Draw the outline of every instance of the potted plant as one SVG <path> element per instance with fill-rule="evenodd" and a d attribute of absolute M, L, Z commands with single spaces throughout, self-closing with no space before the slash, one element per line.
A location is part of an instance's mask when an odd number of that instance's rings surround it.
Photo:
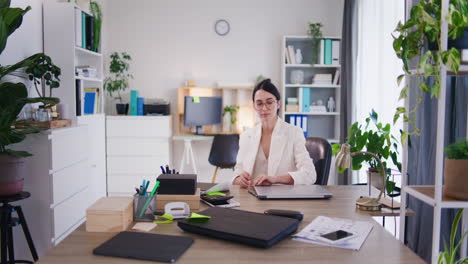
<path fill-rule="evenodd" d="M 125 90 L 129 87 L 129 79 L 134 77 L 128 73 L 129 67 L 129 63 L 132 59 L 130 55 L 125 52 L 114 52 L 110 54 L 110 59 L 111 59 L 109 68 L 110 76 L 105 79 L 104 87 L 111 97 L 115 92 L 118 95 L 114 98 L 119 100 L 120 103 L 116 104 L 116 109 L 118 114 L 123 115 L 127 115 L 129 104 L 123 104 L 121 92 Z"/>
<path fill-rule="evenodd" d="M 402 115 L 404 122 L 409 122 L 413 130 L 412 132 L 404 131 L 402 134 L 402 143 L 405 143 L 408 135 L 413 134 L 419 135 L 420 132 L 415 123 L 415 114 L 425 92 L 429 93 L 433 97 L 438 98 L 440 87 L 440 73 L 442 65 L 444 65 L 453 72 L 458 72 L 460 64 L 460 54 L 458 50 L 463 47 L 454 46 L 450 47 L 454 40 L 459 40 L 468 25 L 468 2 L 464 0 L 450 0 L 450 4 L 447 16 L 445 18 L 448 23 L 448 30 L 449 46 L 448 50 L 442 50 L 441 35 L 441 0 L 420 0 L 416 5 L 412 7 L 409 18 L 405 23 L 399 22 L 394 32 L 398 33 L 394 36 L 393 47 L 398 58 L 402 60 L 404 66 L 403 68 L 405 73 L 397 77 L 397 82 L 399 86 L 405 75 L 410 75 L 416 77 L 418 84 L 418 90 L 414 91 L 418 99 L 416 104 L 411 110 L 404 107 L 398 107 L 394 116 L 394 124 Z M 410 85 L 406 85 L 401 90 L 399 100 L 404 99 L 408 97 L 409 89 Z M 432 85 L 428 85 L 426 81 L 431 75 L 434 80 Z M 428 45 L 435 48 L 427 50 Z M 411 62 L 416 65 L 410 66 Z M 468 38 L 468 32 L 465 36 Z"/>
<path fill-rule="evenodd" d="M 239 110 L 239 106 L 235 105 L 231 105 L 229 106 L 225 106 L 222 114 L 223 118 L 225 117 L 226 113 L 229 113 L 230 117 L 230 125 L 228 130 L 226 131 L 231 132 L 232 132 L 233 129 L 235 129 L 235 124 L 237 120 L 237 111 Z"/>
<path fill-rule="evenodd" d="M 457 213 L 453 221 L 451 229 L 449 246 L 444 240 L 444 251 L 441 251 L 438 260 L 437 264 L 451 264 L 466 263 L 468 262 L 468 258 L 456 260 L 456 255 L 463 241 L 468 234 L 468 232 L 464 232 L 461 236 L 459 242 L 455 245 L 456 232 L 461 218 L 463 214 L 464 209 L 460 209 Z"/>
<path fill-rule="evenodd" d="M 391 128 L 390 124 L 383 124 L 378 121 L 378 115 L 373 109 L 368 118 L 365 119 L 365 128 L 357 122 L 354 123 L 350 126 L 346 143 L 350 145 L 350 152 L 365 151 L 373 153 L 381 160 L 386 171 L 387 178 L 386 181 L 386 190 L 387 194 L 391 194 L 396 184 L 388 178 L 390 178 L 387 163 L 390 159 L 400 172 L 401 170 L 401 164 L 398 160 L 398 142 L 396 138 L 391 135 Z M 365 162 L 369 165 L 369 176 L 374 186 L 382 186 L 381 172 L 379 170 L 379 164 L 374 158 L 368 155 L 357 155 L 352 158 L 352 170 L 360 170 Z M 340 151 L 340 145 L 335 144 L 332 146 L 334 155 Z M 369 127 L 372 120 L 373 128 Z M 344 172 L 344 169 L 339 168 L 340 172 Z"/>
<path fill-rule="evenodd" d="M 58 98 L 44 97 L 28 98 L 28 93 L 25 84 L 8 82 L 4 81 L 4 77 L 20 69 L 34 65 L 34 60 L 40 57 L 46 59 L 42 53 L 31 56 L 13 65 L 7 66 L 0 65 L 0 196 L 14 194 L 22 191 L 24 178 L 26 157 L 31 156 L 30 153 L 23 151 L 15 151 L 8 148 L 9 145 L 18 143 L 25 139 L 26 135 L 32 133 L 37 133 L 45 128 L 42 128 L 33 126 L 29 123 L 16 119 L 24 106 L 29 103 L 34 103 L 55 104 L 59 102 Z M 0 28 L 5 29 L 0 31 L 0 55 L 5 49 L 8 37 L 21 25 L 23 16 L 31 9 L 29 6 L 24 9 L 10 7 L 10 1 L 6 0 L 0 0 Z"/>
<path fill-rule="evenodd" d="M 311 60 L 311 64 L 318 64 L 319 62 L 320 46 L 320 42 L 322 37 L 322 33 L 321 29 L 323 25 L 320 23 L 310 23 L 308 24 L 309 28 L 307 32 L 307 33 L 311 39 L 312 45 Z"/>
<path fill-rule="evenodd" d="M 466 181 L 466 174 L 468 170 L 468 141 L 465 139 L 459 141 L 455 143 L 450 144 L 445 148 L 445 152 L 447 156 L 445 160 L 444 175 L 444 194 L 450 197 L 461 200 L 468 200 L 468 181 Z"/>

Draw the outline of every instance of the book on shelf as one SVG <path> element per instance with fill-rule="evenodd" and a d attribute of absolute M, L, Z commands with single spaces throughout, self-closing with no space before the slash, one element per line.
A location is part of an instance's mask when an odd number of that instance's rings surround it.
<path fill-rule="evenodd" d="M 332 40 L 330 39 L 324 39 L 324 64 L 327 65 L 331 65 L 332 63 Z"/>
<path fill-rule="evenodd" d="M 291 64 L 291 61 L 289 55 L 288 49 L 286 47 L 285 52 L 285 58 L 286 64 Z"/>
<path fill-rule="evenodd" d="M 341 70 L 337 69 L 334 75 L 332 84 L 334 85 L 338 85 L 339 84 L 340 76 L 340 71 Z"/>
<path fill-rule="evenodd" d="M 75 89 L 75 96 L 76 112 L 76 116 L 81 116 L 81 100 L 82 102 L 81 95 L 81 82 L 80 80 L 76 80 Z"/>
<path fill-rule="evenodd" d="M 84 114 L 92 114 L 99 113 L 101 97 L 99 88 L 83 88 L 84 98 Z"/>
<path fill-rule="evenodd" d="M 81 37 L 81 48 L 86 48 L 86 14 L 83 12 L 81 12 Z"/>
<path fill-rule="evenodd" d="M 137 115 L 141 116 L 144 115 L 144 98 L 142 97 L 138 97 L 137 100 Z"/>
<path fill-rule="evenodd" d="M 316 74 L 313 76 L 312 83 L 314 85 L 331 85 L 332 83 L 332 74 L 326 73 L 324 74 Z"/>
<path fill-rule="evenodd" d="M 91 16 L 86 14 L 86 26 L 86 43 L 85 48 L 89 50 L 93 50 L 94 38 L 94 17 Z"/>
<path fill-rule="evenodd" d="M 319 64 L 324 64 L 324 39 L 321 39 L 320 42 L 320 49 L 319 60 Z"/>
<path fill-rule="evenodd" d="M 286 104 L 286 112 L 299 112 L 299 105 L 297 104 Z"/>
<path fill-rule="evenodd" d="M 290 60 L 292 64 L 296 64 L 295 56 L 294 47 L 295 46 L 289 45 L 288 46 L 288 52 L 290 59 Z"/>
<path fill-rule="evenodd" d="M 303 108 L 303 92 L 302 88 L 298 88 L 298 106 L 299 110 L 302 110 Z"/>

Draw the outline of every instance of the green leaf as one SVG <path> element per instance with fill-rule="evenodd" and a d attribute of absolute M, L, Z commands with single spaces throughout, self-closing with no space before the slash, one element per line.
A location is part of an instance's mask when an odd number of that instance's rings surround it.
<path fill-rule="evenodd" d="M 405 113 L 406 113 L 406 108 L 402 107 L 398 107 L 397 106 L 396 111 L 394 115 L 393 122 L 395 124 L 399 118 L 400 114 Z"/>
<path fill-rule="evenodd" d="M 402 74 L 398 76 L 397 79 L 397 84 L 399 87 L 401 82 L 405 76 L 405 74 Z"/>
<path fill-rule="evenodd" d="M 454 72 L 457 73 L 459 69 L 461 58 L 459 51 L 452 47 L 451 49 L 446 51 L 442 53 L 442 60 L 444 64 Z"/>
<path fill-rule="evenodd" d="M 405 85 L 407 86 L 404 86 L 400 92 L 400 94 L 398 100 L 401 100 L 407 98 L 408 96 L 409 85 Z"/>
<path fill-rule="evenodd" d="M 405 145 L 407 141 L 409 134 L 409 132 L 407 131 L 403 131 L 403 133 L 401 135 L 401 140 L 400 140 L 403 146 L 404 145 Z"/>
<path fill-rule="evenodd" d="M 341 147 L 341 145 L 339 144 L 332 144 L 332 155 L 334 156 L 340 151 Z"/>

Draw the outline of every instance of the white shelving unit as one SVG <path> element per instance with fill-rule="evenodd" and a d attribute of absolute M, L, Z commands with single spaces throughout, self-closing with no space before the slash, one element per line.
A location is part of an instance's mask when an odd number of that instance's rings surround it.
<path fill-rule="evenodd" d="M 326 84 L 322 85 L 312 83 L 314 74 L 331 74 L 334 78 L 336 73 L 342 66 L 334 64 L 311 64 L 311 58 L 312 46 L 311 39 L 307 36 L 284 36 L 282 42 L 281 68 L 282 72 L 282 116 L 285 121 L 289 123 L 291 115 L 303 115 L 307 116 L 307 136 L 320 137 L 327 139 L 330 143 L 335 143 L 339 142 L 340 130 L 339 132 L 340 114 L 340 91 L 341 85 Z M 305 98 L 311 105 L 321 99 L 326 107 L 329 96 L 335 99 L 335 112 L 304 112 L 300 108 L 298 112 L 286 112 L 287 97 L 296 97 L 299 99 L 300 88 L 310 88 L 310 98 Z M 301 64 L 288 64 L 285 58 L 288 45 L 292 45 L 295 51 L 301 49 L 303 60 Z M 293 84 L 291 81 L 291 72 L 298 69 L 304 73 L 304 81 L 300 84 Z M 340 38 L 335 36 L 323 36 L 324 39 L 340 40 Z"/>
<path fill-rule="evenodd" d="M 88 13 L 73 3 L 49 1 L 45 1 L 43 10 L 44 40 L 44 52 L 51 57 L 54 63 L 61 68 L 60 87 L 54 90 L 54 96 L 59 97 L 61 102 L 67 109 L 68 115 L 62 117 L 73 121 L 73 126 L 78 125 L 87 125 L 87 133 L 85 142 L 89 160 L 90 171 L 89 170 L 92 195 L 91 202 L 93 202 L 99 198 L 107 195 L 106 184 L 106 167 L 105 126 L 104 103 L 105 105 L 103 86 L 103 57 L 100 53 L 76 46 L 76 28 L 75 13 L 76 11 Z M 95 114 L 84 115 L 84 100 L 85 88 L 97 88 Z M 86 65 L 96 68 L 97 73 L 97 77 L 88 77 L 76 76 L 74 67 Z"/>
<path fill-rule="evenodd" d="M 59 88 L 54 90 L 54 95 L 60 98 L 62 103 L 68 108 L 69 115 L 64 117 L 76 121 L 78 116 L 84 115 L 84 88 L 98 88 L 98 107 L 95 112 L 97 114 L 104 113 L 105 105 L 103 86 L 103 57 L 101 53 L 85 49 L 75 45 L 76 28 L 75 25 L 75 9 L 91 15 L 73 3 L 46 1 L 44 4 L 44 52 L 51 57 L 54 63 L 61 68 L 61 84 Z M 86 66 L 96 67 L 97 77 L 84 77 L 75 75 L 75 66 Z M 79 109 L 76 108 L 79 103 Z"/>
<path fill-rule="evenodd" d="M 440 95 L 438 101 L 437 126 L 436 147 L 435 185 L 430 186 L 428 185 L 423 186 L 407 185 L 406 170 L 407 164 L 403 164 L 402 179 L 401 204 L 400 223 L 400 240 L 404 243 L 405 229 L 405 225 L 406 205 L 407 195 L 409 195 L 433 207 L 434 207 L 433 220 L 432 249 L 431 263 L 436 263 L 440 252 L 439 246 L 440 242 L 441 212 L 443 208 L 468 208 L 468 201 L 460 201 L 445 196 L 442 191 L 443 183 L 444 153 L 444 137 L 445 119 L 446 97 L 446 84 L 448 72 L 447 68 L 443 66 L 440 72 Z M 447 50 L 448 28 L 447 21 L 444 19 L 448 12 L 449 0 L 442 0 L 441 42 L 443 50 Z M 465 212 L 463 216 L 462 230 L 467 230 L 468 226 L 467 222 L 468 216 L 468 212 Z M 461 249 L 461 257 L 466 256 L 466 238 Z M 468 72 L 468 67 L 463 64 L 460 68 L 460 72 Z M 407 152 L 405 149 L 403 160 L 407 160 Z"/>

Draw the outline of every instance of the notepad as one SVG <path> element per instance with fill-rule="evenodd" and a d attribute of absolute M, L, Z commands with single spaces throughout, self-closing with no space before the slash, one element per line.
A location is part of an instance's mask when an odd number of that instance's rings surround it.
<path fill-rule="evenodd" d="M 126 258 L 173 263 L 192 245 L 193 239 L 189 237 L 164 235 L 150 233 L 134 232 L 125 231 L 118 234 L 106 242 L 102 244 L 93 250 L 93 254 L 97 255 L 117 257 Z"/>

